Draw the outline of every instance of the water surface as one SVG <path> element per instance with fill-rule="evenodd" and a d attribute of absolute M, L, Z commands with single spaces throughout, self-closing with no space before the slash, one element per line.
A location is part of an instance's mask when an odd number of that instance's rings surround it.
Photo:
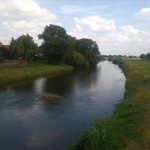
<path fill-rule="evenodd" d="M 19 82 L 1 89 L 0 92 L 0 149 L 5 150 L 23 150 L 27 149 L 44 150 L 63 150 L 67 149 L 68 145 L 74 143 L 77 139 L 77 138 L 83 130 L 90 126 L 91 122 L 95 120 L 111 114 L 113 112 L 115 104 L 122 98 L 125 90 L 125 78 L 122 72 L 119 67 L 107 61 L 105 61 L 98 64 L 98 67 L 90 70 L 82 70 L 68 74 L 63 75 L 56 77 L 51 78 L 45 77 L 41 77 L 34 80 L 26 81 Z M 58 100 L 50 102 L 41 101 L 37 98 L 44 93 L 50 93 L 57 94 L 62 97 Z"/>

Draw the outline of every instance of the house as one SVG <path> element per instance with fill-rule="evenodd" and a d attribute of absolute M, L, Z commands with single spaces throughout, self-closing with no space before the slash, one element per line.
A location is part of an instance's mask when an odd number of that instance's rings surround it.
<path fill-rule="evenodd" d="M 10 45 L 3 45 L 0 41 L 0 47 L 3 47 L 8 50 L 10 49 Z"/>
<path fill-rule="evenodd" d="M 6 59 L 8 59 L 12 58 L 12 53 L 11 46 L 9 45 L 3 45 L 1 41 L 0 43 L 0 50 L 2 54 L 2 56 Z"/>

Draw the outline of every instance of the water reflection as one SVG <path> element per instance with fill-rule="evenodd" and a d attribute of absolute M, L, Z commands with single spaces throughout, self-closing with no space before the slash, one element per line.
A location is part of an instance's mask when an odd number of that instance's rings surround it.
<path fill-rule="evenodd" d="M 81 131 L 90 125 L 91 121 L 98 118 L 103 117 L 112 113 L 115 104 L 123 97 L 124 91 L 125 78 L 121 71 L 117 66 L 106 61 L 99 64 L 97 68 L 93 68 L 92 70 L 82 70 L 68 74 L 63 75 L 58 77 L 48 78 L 38 78 L 34 80 L 30 80 L 17 83 L 4 88 L 0 92 L 0 149 L 45 149 L 43 150 L 50 149 L 54 150 L 59 149 L 66 149 L 68 145 L 74 142 Z M 57 94 L 62 96 L 60 99 L 49 103 L 38 99 L 39 95 L 44 93 L 50 93 Z"/>
<path fill-rule="evenodd" d="M 45 89 L 45 85 L 47 81 L 47 78 L 40 78 L 36 79 L 33 85 L 34 91 L 36 94 L 40 94 L 43 93 L 44 89 Z"/>

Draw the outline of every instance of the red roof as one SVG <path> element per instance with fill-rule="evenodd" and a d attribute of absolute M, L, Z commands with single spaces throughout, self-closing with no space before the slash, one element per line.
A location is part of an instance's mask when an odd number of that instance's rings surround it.
<path fill-rule="evenodd" d="M 0 41 L 0 47 L 3 47 L 7 49 L 10 49 L 10 45 L 3 45 Z"/>
<path fill-rule="evenodd" d="M 10 49 L 10 45 L 4 45 L 2 46 L 6 48 L 6 49 Z"/>

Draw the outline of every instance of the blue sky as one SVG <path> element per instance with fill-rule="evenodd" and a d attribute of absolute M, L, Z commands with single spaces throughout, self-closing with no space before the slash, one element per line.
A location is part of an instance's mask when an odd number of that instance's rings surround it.
<path fill-rule="evenodd" d="M 37 35 L 41 33 L 46 25 L 53 24 L 61 25 L 66 29 L 67 33 L 78 38 L 90 38 L 98 43 L 100 52 L 107 55 L 111 54 L 132 55 L 139 55 L 142 53 L 146 53 L 150 52 L 150 0 L 86 0 L 22 0 L 0 0 L 0 11 L 2 12 L 0 15 L 0 40 L 5 44 L 9 44 L 11 37 L 17 38 L 18 36 L 29 33 L 40 46 L 41 41 L 38 40 Z"/>

